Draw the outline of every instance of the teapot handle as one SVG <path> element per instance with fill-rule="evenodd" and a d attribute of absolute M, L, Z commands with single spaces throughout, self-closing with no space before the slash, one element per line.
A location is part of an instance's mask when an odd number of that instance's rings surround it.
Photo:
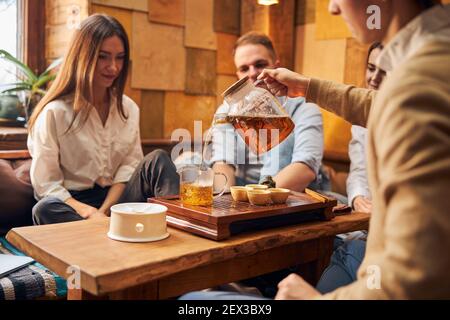
<path fill-rule="evenodd" d="M 263 79 L 258 79 L 260 80 L 256 80 L 253 84 L 255 87 L 259 87 L 264 89 L 268 91 L 269 92 L 271 92 L 267 87 Z M 285 100 L 281 103 L 281 104 L 283 111 L 285 111 L 286 103 L 287 105 L 288 97 L 286 96 L 280 96 L 277 98 Z"/>
<path fill-rule="evenodd" d="M 228 179 L 226 175 L 224 173 L 218 172 L 219 173 L 214 173 L 214 175 L 221 175 L 225 178 L 225 182 L 223 187 L 221 191 L 220 190 L 219 194 L 216 195 L 212 198 L 217 198 L 223 195 L 224 191 L 225 192 L 228 181 Z"/>

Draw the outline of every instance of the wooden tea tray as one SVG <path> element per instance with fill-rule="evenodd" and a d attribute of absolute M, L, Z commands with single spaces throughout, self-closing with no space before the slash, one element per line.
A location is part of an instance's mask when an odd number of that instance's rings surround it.
<path fill-rule="evenodd" d="M 317 220 L 330 220 L 334 218 L 333 207 L 337 205 L 337 201 L 322 195 L 316 192 L 307 190 L 307 193 L 294 193 L 290 195 L 286 203 L 279 205 L 257 206 L 252 205 L 246 202 L 234 202 L 230 194 L 226 194 L 216 199 L 211 207 L 183 205 L 180 201 L 178 196 L 170 196 L 166 197 L 150 198 L 149 202 L 161 204 L 168 207 L 167 218 L 168 225 L 214 240 L 222 240 L 228 238 L 233 234 L 247 231 Z"/>

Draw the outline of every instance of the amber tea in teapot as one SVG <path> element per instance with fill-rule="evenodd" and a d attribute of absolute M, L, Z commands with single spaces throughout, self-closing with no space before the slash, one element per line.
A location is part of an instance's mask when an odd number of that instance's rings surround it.
<path fill-rule="evenodd" d="M 229 88 L 223 93 L 224 99 L 229 106 L 229 111 L 227 115 L 227 121 L 233 125 L 237 132 L 250 149 L 257 155 L 267 152 L 287 138 L 294 129 L 295 125 L 278 100 L 268 90 L 254 85 L 248 77 L 244 77 Z"/>
<path fill-rule="evenodd" d="M 290 134 L 294 128 L 294 124 L 288 116 L 269 116 L 265 117 L 241 116 L 229 116 L 229 122 L 232 123 L 238 133 L 250 149 L 256 154 L 261 154 L 268 151 L 285 139 Z M 278 131 L 271 132 L 276 129 Z"/>

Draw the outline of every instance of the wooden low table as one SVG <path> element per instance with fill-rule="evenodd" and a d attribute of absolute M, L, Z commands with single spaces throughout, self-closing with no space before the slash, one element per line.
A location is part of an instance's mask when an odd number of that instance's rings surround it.
<path fill-rule="evenodd" d="M 238 235 L 230 239 L 220 242 L 199 237 L 177 229 L 169 228 L 170 237 L 162 241 L 147 243 L 128 243 L 111 240 L 106 236 L 109 226 L 109 218 L 75 222 L 53 225 L 13 228 L 6 237 L 9 242 L 53 271 L 65 278 L 72 274 L 66 273 L 69 266 L 78 266 L 81 273 L 81 289 L 69 289 L 68 299 L 108 298 L 113 299 L 160 299 L 178 296 L 188 292 L 248 278 L 300 264 L 311 282 L 315 282 L 328 264 L 333 246 L 333 239 L 336 234 L 368 228 L 369 214 L 353 213 L 345 216 L 339 216 L 330 221 L 314 222 Z"/>

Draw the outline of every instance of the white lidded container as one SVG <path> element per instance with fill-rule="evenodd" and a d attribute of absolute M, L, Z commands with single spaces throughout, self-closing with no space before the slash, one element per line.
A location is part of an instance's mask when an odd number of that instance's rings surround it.
<path fill-rule="evenodd" d="M 109 228 L 108 237 L 114 240 L 129 242 L 148 242 L 161 240 L 168 237 L 166 218 L 167 207 L 162 205 L 150 203 L 122 203 L 111 207 L 110 227 Z"/>

